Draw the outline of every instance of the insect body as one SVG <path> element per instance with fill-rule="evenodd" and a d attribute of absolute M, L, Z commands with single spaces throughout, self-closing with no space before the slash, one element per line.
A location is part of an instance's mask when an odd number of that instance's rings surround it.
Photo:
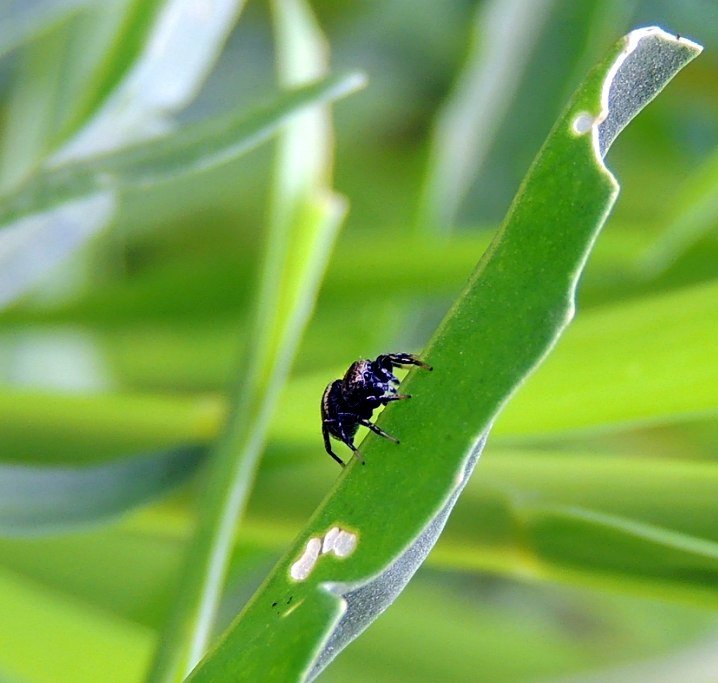
<path fill-rule="evenodd" d="M 379 355 L 375 360 L 358 360 L 351 365 L 342 379 L 337 379 L 328 385 L 323 395 L 321 404 L 322 428 L 325 448 L 328 454 L 341 465 L 346 465 L 333 451 L 331 447 L 330 436 L 345 443 L 359 458 L 358 450 L 354 444 L 354 437 L 360 425 L 365 426 L 378 435 L 398 443 L 396 439 L 382 430 L 370 420 L 375 409 L 390 402 L 410 398 L 410 395 L 398 393 L 397 388 L 399 381 L 393 373 L 394 368 L 415 365 L 431 371 L 431 367 L 412 354 L 404 353 Z"/>

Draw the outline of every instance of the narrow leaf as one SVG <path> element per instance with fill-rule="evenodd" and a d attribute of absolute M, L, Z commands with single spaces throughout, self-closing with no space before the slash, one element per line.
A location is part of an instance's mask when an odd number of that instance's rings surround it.
<path fill-rule="evenodd" d="M 90 4 L 91 0 L 42 0 L 30 3 L 23 0 L 7 0 L 0 9 L 0 57 L 27 41 L 31 40 L 57 23 L 76 13 L 84 7 Z"/>
<path fill-rule="evenodd" d="M 712 463 L 644 457 L 622 458 L 604 454 L 558 453 L 535 451 L 516 452 L 496 450 L 486 454 L 481 477 L 471 483 L 433 558 L 439 565 L 588 586 L 652 596 L 662 600 L 694 604 L 718 604 L 718 538 L 714 522 L 718 509 L 714 493 L 718 480 L 718 468 Z"/>
<path fill-rule="evenodd" d="M 420 222 L 424 228 L 446 231 L 455 223 L 459 207 L 473 180 L 478 174 L 503 117 L 508 109 L 522 74 L 551 9 L 551 2 L 526 3 L 521 0 L 491 0 L 477 6 L 469 56 L 453 92 L 438 117 L 433 137 L 429 163 L 429 170 L 421 209 Z"/>
<path fill-rule="evenodd" d="M 718 222 L 718 151 L 714 151 L 711 156 L 684 181 L 671 204 L 670 212 L 665 218 L 659 238 L 644 254 L 641 263 L 643 275 L 655 277 L 660 274 L 670 266 L 702 237 L 715 227 Z"/>
<path fill-rule="evenodd" d="M 169 136 L 85 161 L 64 165 L 40 174 L 21 190 L 0 203 L 0 226 L 26 215 L 43 211 L 73 199 L 103 190 L 143 186 L 165 181 L 177 176 L 208 169 L 244 154 L 266 140 L 295 113 L 308 106 L 342 97 L 363 84 L 363 78 L 356 74 L 332 78 L 279 96 L 274 101 L 251 112 L 242 110 L 231 115 L 187 125 Z"/>
<path fill-rule="evenodd" d="M 718 283 L 710 282 L 701 285 L 630 301 L 588 312 L 569 331 L 556 352 L 527 383 L 497 422 L 496 435 L 534 437 L 578 430 L 668 422 L 716 411 L 718 405 L 718 369 L 714 359 L 713 336 L 718 324 Z"/>
<path fill-rule="evenodd" d="M 345 203 L 331 192 L 331 128 L 327 113 L 320 107 L 304 112 L 286 126 L 279 139 L 276 182 L 255 317 L 243 373 L 239 379 L 227 425 L 216 446 L 210 466 L 210 475 L 196 534 L 192 540 L 178 599 L 149 675 L 149 681 L 181 681 L 203 656 L 213 627 L 231 555 L 236 528 L 247 501 L 266 439 L 269 422 L 313 306 L 335 237 L 345 213 Z M 326 58 L 321 34 L 309 7 L 301 0 L 279 0 L 274 6 L 281 81 L 295 85 L 320 78 L 326 70 Z M 344 89 L 349 80 L 337 85 Z"/>
<path fill-rule="evenodd" d="M 401 439 L 401 446 L 371 435 L 361 445 L 367 466 L 353 462 L 274 571 L 217 645 L 189 679 L 196 682 L 237 679 L 283 681 L 314 677 L 388 606 L 412 576 L 442 530 L 447 517 L 476 462 L 493 419 L 520 382 L 542 360 L 573 315 L 575 286 L 591 247 L 618 193 L 617 183 L 602 163 L 602 156 L 623 127 L 654 97 L 680 68 L 699 53 L 700 47 L 654 28 L 631 32 L 587 78 L 554 128 L 528 174 L 501 229 L 460 298 L 445 319 L 425 353 L 435 372 L 416 371 L 407 378 L 405 389 L 414 399 L 388 408 L 382 416 L 381 426 Z"/>
<path fill-rule="evenodd" d="M 65 260 L 106 227 L 115 210 L 115 196 L 111 192 L 99 191 L 62 204 L 50 210 L 22 217 L 0 231 L 0 310 L 24 294 L 61 262 Z"/>
<path fill-rule="evenodd" d="M 203 459 L 206 448 L 186 448 L 163 452 L 117 459 L 103 464 L 71 467 L 65 466 L 37 466 L 6 463 L 0 466 L 0 535 L 21 535 L 57 532 L 108 519 L 154 499 L 180 484 L 193 474 Z"/>
<path fill-rule="evenodd" d="M 0 602 L 3 607 L 3 618 L 0 622 L 0 668 L 12 683 L 34 681 L 49 683 L 60 678 L 78 683 L 92 683 L 101 679 L 104 683 L 125 683 L 136 680 L 141 675 L 151 647 L 152 631 L 85 604 L 4 569 L 0 569 Z"/>
<path fill-rule="evenodd" d="M 82 127 L 51 159 L 52 165 L 83 159 L 138 143 L 166 132 L 174 127 L 174 116 L 191 102 L 217 59 L 226 39 L 244 5 L 245 0 L 205 0 L 200 11 L 194 0 L 159 0 L 156 11 L 149 2 L 137 3 L 140 14 L 145 13 L 139 22 L 146 33 L 140 43 L 141 49 L 120 79 L 115 83 L 102 104 Z M 127 49 L 131 49 L 134 36 L 125 35 Z"/>

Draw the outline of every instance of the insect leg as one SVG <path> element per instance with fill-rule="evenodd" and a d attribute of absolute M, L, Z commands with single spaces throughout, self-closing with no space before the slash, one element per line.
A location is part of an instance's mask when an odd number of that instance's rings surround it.
<path fill-rule="evenodd" d="M 330 439 L 328 430 L 325 423 L 323 423 L 322 428 L 322 432 L 324 441 L 325 449 L 330 456 L 343 467 L 345 467 L 344 461 L 336 455 L 333 451 L 331 447 Z"/>
<path fill-rule="evenodd" d="M 344 430 L 341 420 L 338 420 L 340 434 L 338 438 L 353 451 L 354 456 L 358 458 L 362 464 L 365 464 L 364 460 L 360 452 L 353 443 L 353 436 L 348 436 Z M 348 417 L 356 421 L 356 416 L 351 413 L 338 413 L 339 417 Z"/>
<path fill-rule="evenodd" d="M 358 420 L 360 424 L 368 428 L 376 434 L 394 442 L 395 443 L 399 443 L 399 440 L 389 434 L 370 421 L 362 419 L 363 420 Z"/>
<path fill-rule="evenodd" d="M 354 444 L 352 439 L 345 437 L 343 441 L 353 452 L 353 454 L 364 466 L 365 462 L 362 455 L 358 449 Z"/>
<path fill-rule="evenodd" d="M 398 367 L 410 365 L 421 367 L 427 370 L 432 370 L 431 366 L 425 363 L 416 355 L 407 353 L 392 353 L 385 356 L 391 363 L 394 366 Z"/>
<path fill-rule="evenodd" d="M 411 394 L 391 394 L 393 395 L 385 396 L 381 397 L 382 402 L 386 402 L 402 400 L 411 398 Z"/>

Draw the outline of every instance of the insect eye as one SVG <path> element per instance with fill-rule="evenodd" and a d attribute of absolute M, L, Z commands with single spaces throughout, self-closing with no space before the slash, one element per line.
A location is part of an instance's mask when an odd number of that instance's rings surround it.
<path fill-rule="evenodd" d="M 371 380 L 371 373 L 369 372 L 364 372 L 363 375 L 364 380 L 368 382 L 369 381 Z"/>

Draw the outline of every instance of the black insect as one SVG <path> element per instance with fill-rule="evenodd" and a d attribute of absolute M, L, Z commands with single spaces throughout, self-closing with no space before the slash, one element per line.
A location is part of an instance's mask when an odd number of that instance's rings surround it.
<path fill-rule="evenodd" d="M 358 449 L 354 446 L 354 437 L 360 424 L 379 435 L 398 443 L 397 439 L 388 434 L 370 421 L 374 410 L 393 401 L 408 399 L 410 395 L 398 393 L 396 388 L 400 383 L 393 373 L 394 368 L 408 366 L 418 366 L 428 370 L 433 369 L 414 355 L 406 353 L 379 355 L 375 360 L 358 360 L 351 365 L 342 379 L 337 379 L 328 385 L 323 395 L 321 403 L 322 427 L 325 449 L 330 456 L 342 466 L 346 464 L 331 449 L 330 436 L 343 442 L 359 457 Z"/>

